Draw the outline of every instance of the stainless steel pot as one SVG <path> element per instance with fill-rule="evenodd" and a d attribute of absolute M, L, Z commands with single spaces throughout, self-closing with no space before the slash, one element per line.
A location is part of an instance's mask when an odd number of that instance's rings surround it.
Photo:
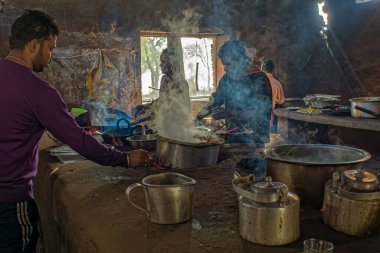
<path fill-rule="evenodd" d="M 313 108 L 317 108 L 321 109 L 327 106 L 332 106 L 337 103 L 341 101 L 341 99 L 339 95 L 332 95 L 316 94 L 312 94 L 310 95 L 306 95 L 303 100 L 304 100 L 305 104 L 306 105 Z"/>
<path fill-rule="evenodd" d="M 342 146 L 318 144 L 296 144 L 294 145 L 280 145 L 271 147 L 264 150 L 267 160 L 267 175 L 271 176 L 276 181 L 282 182 L 289 187 L 289 191 L 294 192 L 301 197 L 301 205 L 306 209 L 317 209 L 321 208 L 323 200 L 324 185 L 334 172 L 341 172 L 350 169 L 354 169 L 361 166 L 364 161 L 370 159 L 371 155 L 366 151 L 354 148 Z"/>
<path fill-rule="evenodd" d="M 359 236 L 366 236 L 377 232 L 380 227 L 380 192 L 377 177 L 369 172 L 366 172 L 367 174 L 357 177 L 362 173 L 360 172 L 356 173 L 354 181 L 362 183 L 360 185 L 356 184 L 352 184 L 353 179 L 343 175 L 348 171 L 344 171 L 341 176 L 339 173 L 334 173 L 333 179 L 328 181 L 325 186 L 324 204 L 322 216 L 325 224 L 336 230 L 350 235 Z M 361 189 L 366 188 L 371 189 L 373 184 L 377 186 L 375 190 L 358 190 L 357 187 Z M 369 184 L 369 187 L 363 187 L 363 184 Z M 350 170 L 347 174 L 352 174 Z"/>
<path fill-rule="evenodd" d="M 173 168 L 181 169 L 197 167 L 206 166 L 212 165 L 217 163 L 218 156 L 220 143 L 187 143 L 169 139 L 161 136 L 157 136 L 157 140 L 156 157 L 158 163 L 163 166 Z"/>
<path fill-rule="evenodd" d="M 151 222 L 161 224 L 173 224 L 185 222 L 191 218 L 193 213 L 193 190 L 196 183 L 194 179 L 190 178 L 178 173 L 162 173 L 148 176 L 142 179 L 141 183 L 136 183 L 129 186 L 126 190 L 126 197 L 131 204 L 140 210 L 144 211 Z M 130 192 L 137 187 L 143 187 L 145 195 L 147 210 L 135 204 L 130 197 Z"/>
<path fill-rule="evenodd" d="M 141 149 L 149 151 L 156 151 L 157 139 L 155 134 L 147 134 L 145 135 L 137 135 L 129 137 L 127 139 L 135 149 Z"/>
<path fill-rule="evenodd" d="M 235 178 L 232 183 L 234 191 L 238 193 L 239 199 L 239 219 L 240 235 L 245 239 L 254 243 L 272 246 L 288 244 L 298 239 L 300 232 L 300 201 L 297 195 L 288 192 L 288 188 L 284 184 L 277 182 L 272 182 L 270 177 L 266 177 L 266 182 L 259 182 L 253 183 L 249 176 L 244 178 Z"/>
<path fill-rule="evenodd" d="M 359 98 L 354 98 L 350 99 L 351 105 L 351 116 L 355 118 L 376 118 L 380 116 L 380 97 L 357 97 Z"/>

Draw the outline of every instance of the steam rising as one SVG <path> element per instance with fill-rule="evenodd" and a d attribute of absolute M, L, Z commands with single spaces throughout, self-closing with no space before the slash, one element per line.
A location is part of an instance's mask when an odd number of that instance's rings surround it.
<path fill-rule="evenodd" d="M 173 49 L 174 55 L 171 55 L 170 60 L 173 71 L 173 80 L 180 86 L 179 88 L 182 92 L 179 93 L 175 90 L 166 91 L 160 92 L 160 97 L 158 102 L 154 109 L 156 115 L 155 120 L 155 124 L 159 134 L 164 137 L 179 141 L 191 143 L 197 143 L 206 141 L 210 141 L 210 139 L 217 139 L 217 136 L 211 132 L 197 128 L 195 121 L 191 114 L 191 110 L 189 92 L 189 88 L 184 76 L 184 69 L 182 55 L 181 37 L 187 33 L 195 33 L 199 32 L 198 24 L 201 16 L 193 9 L 186 9 L 172 19 L 162 20 L 163 23 L 171 34 L 168 40 L 168 44 L 169 48 Z"/>

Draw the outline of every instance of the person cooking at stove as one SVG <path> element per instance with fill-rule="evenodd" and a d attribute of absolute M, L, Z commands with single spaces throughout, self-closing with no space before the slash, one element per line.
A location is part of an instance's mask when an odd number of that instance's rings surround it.
<path fill-rule="evenodd" d="M 271 90 L 268 77 L 262 72 L 254 72 L 250 71 L 251 65 L 251 60 L 247 53 L 246 45 L 239 40 L 233 39 L 225 43 L 219 50 L 218 55 L 224 66 L 225 73 L 219 83 L 216 92 L 212 94 L 209 104 L 196 116 L 199 120 L 211 114 L 214 119 L 219 119 L 224 118 L 226 122 L 226 128 L 230 129 L 238 127 L 238 130 L 227 136 L 226 143 L 248 143 L 255 144 L 260 147 L 264 147 L 265 143 L 269 142 L 270 126 L 270 121 L 272 106 Z"/>
<path fill-rule="evenodd" d="M 26 10 L 23 14 L 15 20 L 11 27 L 11 35 L 9 39 L 10 51 L 6 58 L 0 60 L 0 124 L 0 252 L 5 253 L 21 252 L 25 253 L 34 252 L 38 237 L 38 210 L 34 201 L 32 180 L 37 174 L 39 155 L 39 143 L 45 130 L 49 131 L 60 141 L 70 146 L 81 155 L 101 165 L 132 167 L 142 166 L 151 162 L 152 158 L 147 151 L 138 150 L 127 153 L 119 152 L 100 143 L 94 138 L 79 127 L 69 113 L 66 106 L 57 90 L 34 73 L 42 72 L 52 59 L 52 54 L 56 45 L 59 29 L 52 17 L 43 12 L 35 10 Z"/>
<path fill-rule="evenodd" d="M 156 112 L 160 111 L 163 113 L 162 111 L 179 111 L 185 114 L 190 114 L 191 110 L 190 103 L 189 86 L 187 82 L 183 76 L 179 68 L 180 64 L 180 58 L 176 53 L 174 48 L 170 47 L 163 50 L 160 56 L 160 64 L 162 75 L 159 92 L 159 97 L 154 102 L 144 105 L 140 105 L 135 107 L 133 111 L 135 116 L 146 113 L 147 110 L 152 110 Z"/>

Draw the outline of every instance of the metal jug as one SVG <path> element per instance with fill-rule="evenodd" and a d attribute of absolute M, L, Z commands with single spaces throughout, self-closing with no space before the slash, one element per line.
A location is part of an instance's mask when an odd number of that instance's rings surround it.
<path fill-rule="evenodd" d="M 252 176 L 246 177 L 246 183 L 243 178 L 235 178 L 232 183 L 234 191 L 238 193 L 239 197 L 239 205 L 240 235 L 245 239 L 254 243 L 272 246 L 288 244 L 298 239 L 300 234 L 300 202 L 299 198 L 296 194 L 288 192 L 287 186 L 278 182 L 272 182 L 271 177 L 266 177 L 266 182 L 253 182 Z M 253 183 L 249 185 L 248 181 Z"/>
<path fill-rule="evenodd" d="M 342 173 L 335 172 L 332 177 L 325 185 L 325 189 L 323 211 L 322 217 L 325 224 L 334 229 L 343 233 L 356 236 L 363 236 L 370 235 L 378 231 L 380 224 L 380 195 L 379 182 L 376 173 L 359 169 L 347 170 Z"/>
<path fill-rule="evenodd" d="M 196 181 L 193 179 L 178 173 L 162 173 L 148 176 L 142 179 L 141 183 L 135 183 L 129 186 L 126 190 L 126 196 L 128 200 L 132 205 L 146 213 L 149 220 L 154 223 L 161 224 L 172 224 L 181 223 L 191 219 L 193 212 L 193 191 Z M 130 196 L 130 191 L 137 187 L 143 187 L 146 201 L 146 209 L 142 208 L 131 201 Z"/>

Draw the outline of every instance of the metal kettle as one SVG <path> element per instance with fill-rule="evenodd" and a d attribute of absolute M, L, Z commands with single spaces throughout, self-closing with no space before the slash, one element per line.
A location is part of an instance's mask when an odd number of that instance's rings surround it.
<path fill-rule="evenodd" d="M 265 182 L 254 182 L 254 175 L 246 177 L 235 178 L 232 182 L 233 189 L 239 196 L 239 219 L 240 235 L 245 239 L 251 242 L 259 244 L 272 246 L 288 244 L 298 239 L 300 234 L 300 202 L 299 198 L 296 194 L 289 192 L 285 184 L 278 182 L 272 182 L 272 177 L 266 177 Z"/>
<path fill-rule="evenodd" d="M 356 236 L 363 236 L 370 235 L 376 232 L 380 226 L 380 193 L 378 177 L 375 173 L 361 169 L 347 170 L 341 173 L 335 172 L 332 177 L 325 185 L 324 202 L 322 211 L 323 211 L 322 217 L 325 224 L 334 229 L 343 233 Z"/>

